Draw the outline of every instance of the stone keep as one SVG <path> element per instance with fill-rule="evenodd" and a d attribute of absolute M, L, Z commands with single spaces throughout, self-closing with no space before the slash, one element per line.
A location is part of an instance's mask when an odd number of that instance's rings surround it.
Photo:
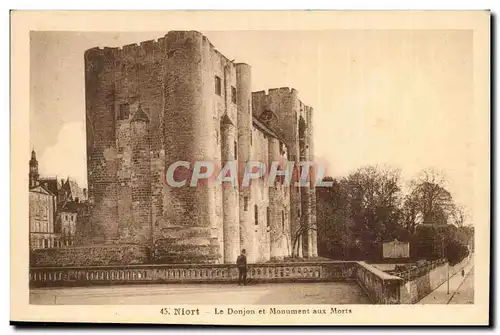
<path fill-rule="evenodd" d="M 268 186 L 263 178 L 253 181 L 249 187 L 228 184 L 202 183 L 196 187 L 174 187 L 165 183 L 164 173 L 173 162 L 191 161 L 191 169 L 195 161 L 209 161 L 221 165 L 228 161 L 246 162 L 252 160 L 268 163 L 282 159 L 296 161 L 313 159 L 312 108 L 300 102 L 296 90 L 287 88 L 271 89 L 267 92 L 251 92 L 251 69 L 249 65 L 230 61 L 213 47 L 205 36 L 196 31 L 171 31 L 163 38 L 117 48 L 93 48 L 85 52 L 85 78 L 89 199 L 92 204 L 89 233 L 83 243 L 88 246 L 113 244 L 134 245 L 149 250 L 148 261 L 167 263 L 234 263 L 241 249 L 246 248 L 249 262 L 280 260 L 288 256 L 311 257 L 317 256 L 314 182 L 307 187 L 276 185 Z"/>

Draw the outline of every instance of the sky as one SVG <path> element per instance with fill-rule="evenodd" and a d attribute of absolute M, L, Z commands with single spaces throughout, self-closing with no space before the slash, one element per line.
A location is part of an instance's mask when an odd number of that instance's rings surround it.
<path fill-rule="evenodd" d="M 335 177 L 344 176 L 360 167 L 373 164 L 390 166 L 401 170 L 404 181 L 412 179 L 423 169 L 432 168 L 443 174 L 454 199 L 468 208 L 473 208 L 473 159 L 475 137 L 473 131 L 473 33 L 468 30 L 329 30 L 320 31 L 202 31 L 217 49 L 230 59 L 250 64 L 252 68 L 252 85 L 254 91 L 278 87 L 292 87 L 298 90 L 301 101 L 314 108 L 313 120 L 315 149 L 318 160 L 327 162 L 328 175 Z M 72 177 L 84 188 L 87 182 L 86 161 L 84 67 L 83 51 L 98 46 L 118 46 L 163 37 L 169 29 L 161 32 L 119 33 L 71 32 L 31 32 L 30 146 L 36 150 L 41 176 Z"/>

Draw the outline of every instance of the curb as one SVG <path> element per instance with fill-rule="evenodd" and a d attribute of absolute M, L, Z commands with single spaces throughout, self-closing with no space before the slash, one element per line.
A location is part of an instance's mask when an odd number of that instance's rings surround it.
<path fill-rule="evenodd" d="M 453 293 L 448 299 L 446 302 L 446 304 L 450 304 L 449 303 L 453 298 L 463 284 L 470 274 L 473 269 L 474 269 L 474 265 L 472 265 L 472 266 L 464 277 L 460 284 L 459 285 Z"/>

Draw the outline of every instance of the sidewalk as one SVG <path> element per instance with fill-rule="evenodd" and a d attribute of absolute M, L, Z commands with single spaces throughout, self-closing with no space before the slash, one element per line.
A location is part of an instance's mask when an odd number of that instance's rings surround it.
<path fill-rule="evenodd" d="M 472 269 L 466 277 L 466 278 L 458 289 L 450 299 L 449 304 L 474 304 L 474 267 Z"/>
<path fill-rule="evenodd" d="M 469 273 L 474 267 L 474 262 L 473 257 L 470 262 L 464 267 L 465 272 L 465 276 L 463 278 L 460 271 L 449 279 L 449 294 L 447 294 L 447 283 L 446 281 L 429 294 L 422 299 L 416 304 L 448 304 L 453 295 L 460 287 L 463 281 L 468 277 Z"/>

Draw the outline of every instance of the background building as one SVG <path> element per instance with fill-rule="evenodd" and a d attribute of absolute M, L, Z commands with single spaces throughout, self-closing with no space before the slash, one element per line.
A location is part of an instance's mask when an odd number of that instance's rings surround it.
<path fill-rule="evenodd" d="M 31 249 L 50 248 L 58 246 L 58 236 L 54 231 L 54 214 L 53 207 L 54 209 L 55 196 L 50 192 L 41 186 L 36 186 L 30 189 L 29 194 L 29 198 L 30 244 Z"/>
<path fill-rule="evenodd" d="M 57 178 L 51 177 L 40 178 L 35 150 L 33 150 L 31 156 L 29 178 L 30 182 L 29 199 L 30 239 L 30 249 L 56 248 L 73 245 L 75 242 L 75 235 L 79 224 L 88 225 L 87 200 L 86 189 L 81 189 L 76 182 L 69 179 L 62 179 L 60 183 Z"/>
<path fill-rule="evenodd" d="M 31 159 L 29 163 L 30 168 L 29 173 L 29 198 L 30 250 L 55 247 L 58 243 L 58 236 L 54 230 L 54 221 L 56 196 L 38 182 L 39 175 L 38 170 L 38 163 L 34 149 L 31 154 Z"/>

